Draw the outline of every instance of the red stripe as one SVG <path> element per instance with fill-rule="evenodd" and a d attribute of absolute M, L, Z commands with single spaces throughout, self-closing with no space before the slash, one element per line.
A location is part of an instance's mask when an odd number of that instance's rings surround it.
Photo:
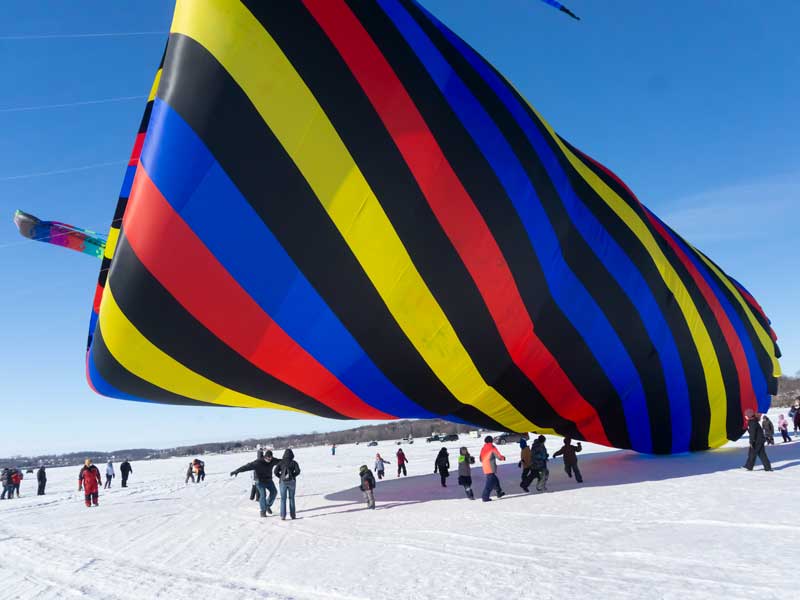
<path fill-rule="evenodd" d="M 735 364 L 740 391 L 740 403 L 743 411 L 749 408 L 757 409 L 757 403 L 749 374 L 749 367 L 742 344 L 721 304 L 703 276 L 699 272 L 688 256 L 664 227 L 639 200 L 626 184 L 610 170 L 587 155 L 579 153 L 590 161 L 623 187 L 644 213 L 651 225 L 667 243 L 687 270 L 707 303 L 711 309 L 720 327 Z"/>
<path fill-rule="evenodd" d="M 362 87 L 401 153 L 434 214 L 471 275 L 496 325 L 513 361 L 534 384 L 557 413 L 576 424 L 586 438 L 599 443 L 610 445 L 602 424 L 595 410 L 580 394 L 548 349 L 533 332 L 533 324 L 522 300 L 510 269 L 488 227 L 455 173 L 408 93 L 377 46 L 355 16 L 342 0 L 304 0 L 305 5 L 335 46 Z"/>
<path fill-rule="evenodd" d="M 239 285 L 169 204 L 140 164 L 134 181 L 130 202 L 123 221 L 126 238 L 144 266 L 194 318 L 235 351 L 257 367 L 345 416 L 356 419 L 393 419 L 396 418 L 372 407 L 359 398 L 284 332 Z"/>
<path fill-rule="evenodd" d="M 145 137 L 146 132 L 142 132 L 137 134 L 134 146 L 129 163 L 129 166 L 138 164 Z"/>
<path fill-rule="evenodd" d="M 102 298 L 104 287 L 98 283 L 96 286 L 96 289 L 93 301 L 93 311 L 95 314 L 99 314 L 100 306 Z"/>
<path fill-rule="evenodd" d="M 760 305 L 751 294 L 740 285 L 734 281 L 734 285 L 749 305 L 762 317 L 763 321 L 762 325 L 769 333 L 773 341 L 777 343 L 777 335 L 771 327 L 770 325 L 770 321 Z"/>

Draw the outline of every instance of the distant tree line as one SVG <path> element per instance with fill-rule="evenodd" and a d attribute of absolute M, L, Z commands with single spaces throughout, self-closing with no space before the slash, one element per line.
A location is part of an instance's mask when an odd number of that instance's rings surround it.
<path fill-rule="evenodd" d="M 41 464 L 52 467 L 79 465 L 88 457 L 99 464 L 112 460 L 118 462 L 126 459 L 132 461 L 167 458 L 179 456 L 198 456 L 209 453 L 241 452 L 251 450 L 260 445 L 277 449 L 336 444 L 363 443 L 375 440 L 398 440 L 407 436 L 416 437 L 426 437 L 434 433 L 464 433 L 475 428 L 438 419 L 430 420 L 413 420 L 391 421 L 375 425 L 362 426 L 342 431 L 322 433 L 318 432 L 259 438 L 251 438 L 246 440 L 197 444 L 164 449 L 152 449 L 144 448 L 115 450 L 110 452 L 90 451 L 32 456 L 20 456 L 8 458 L 0 458 L 0 468 L 5 467 L 34 468 Z"/>

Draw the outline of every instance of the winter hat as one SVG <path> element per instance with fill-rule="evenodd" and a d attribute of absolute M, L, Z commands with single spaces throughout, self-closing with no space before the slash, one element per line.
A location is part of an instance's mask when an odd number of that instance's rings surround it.
<path fill-rule="evenodd" d="M 485 438 L 485 443 L 491 443 L 493 442 L 493 438 L 491 435 L 487 435 Z"/>
<path fill-rule="evenodd" d="M 545 436 L 543 435 L 539 435 L 537 439 L 537 441 L 541 442 L 545 442 L 546 440 Z"/>
<path fill-rule="evenodd" d="M 361 465 L 358 472 L 363 473 L 368 470 L 368 469 L 367 465 Z"/>

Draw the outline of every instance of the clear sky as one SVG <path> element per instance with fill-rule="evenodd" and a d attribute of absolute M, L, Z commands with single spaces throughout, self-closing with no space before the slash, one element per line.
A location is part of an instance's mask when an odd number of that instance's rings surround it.
<path fill-rule="evenodd" d="M 497 65 L 564 137 L 616 171 L 653 210 L 749 288 L 771 318 L 783 351 L 782 369 L 791 374 L 800 370 L 800 275 L 797 268 L 800 257 L 800 43 L 797 36 L 800 2 L 779 0 L 767 3 L 696 0 L 570 0 L 565 3 L 584 19 L 579 23 L 535 0 L 424 0 L 424 4 Z M 12 222 L 14 208 L 106 233 L 114 209 L 124 169 L 171 19 L 172 3 L 167 0 L 122 2 L 39 0 L 35 2 L 4 2 L 0 34 L 0 337 L 0 456 L 70 450 L 170 446 L 176 444 L 339 428 L 343 423 L 282 412 L 158 406 L 96 397 L 85 382 L 83 368 L 86 331 L 99 260 L 20 238 Z"/>

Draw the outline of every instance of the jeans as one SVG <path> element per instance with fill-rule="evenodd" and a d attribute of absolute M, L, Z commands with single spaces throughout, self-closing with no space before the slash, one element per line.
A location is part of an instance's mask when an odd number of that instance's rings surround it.
<path fill-rule="evenodd" d="M 2 495 L 0 495 L 0 499 L 4 499 L 6 498 L 6 494 L 8 494 L 8 499 L 11 499 L 13 496 L 13 485 L 4 485 L 3 488 Z"/>
<path fill-rule="evenodd" d="M 277 495 L 277 491 L 274 483 L 271 480 L 266 483 L 258 482 L 255 484 L 259 494 L 259 505 L 261 513 L 266 513 L 267 508 L 271 508 Z M 294 513 L 294 493 L 292 491 L 291 509 L 293 515 Z M 269 491 L 269 498 L 267 498 L 266 492 Z M 283 490 L 282 492 L 281 491 L 283 497 Z"/>
<path fill-rule="evenodd" d="M 491 473 L 486 475 L 486 479 L 485 486 L 483 491 L 482 496 L 483 501 L 489 501 L 492 490 L 496 490 L 498 497 L 502 494 L 502 490 L 500 486 L 500 483 L 495 473 Z"/>
<path fill-rule="evenodd" d="M 291 480 L 287 481 L 280 481 L 281 508 L 280 509 L 281 518 L 286 518 L 286 501 L 288 496 L 289 504 L 289 512 L 292 519 L 294 519 L 296 515 L 295 506 L 295 500 L 296 480 Z"/>

